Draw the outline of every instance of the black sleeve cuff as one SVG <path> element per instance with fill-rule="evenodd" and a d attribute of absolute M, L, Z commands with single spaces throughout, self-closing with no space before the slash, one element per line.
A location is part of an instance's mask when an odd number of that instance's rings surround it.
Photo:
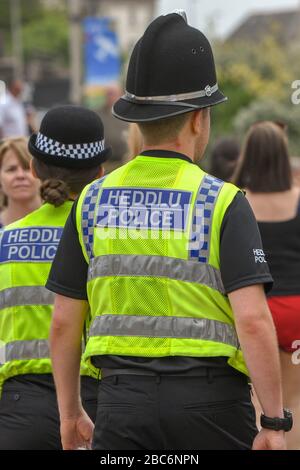
<path fill-rule="evenodd" d="M 261 277 L 257 275 L 253 275 L 255 276 L 250 276 L 242 278 L 239 281 L 228 284 L 225 286 L 225 290 L 226 294 L 228 294 L 236 290 L 253 285 L 262 284 L 263 284 L 265 292 L 266 293 L 267 293 L 272 289 L 273 285 L 273 280 L 271 276 L 269 275 L 262 275 Z"/>
<path fill-rule="evenodd" d="M 57 294 L 58 294 L 71 298 L 81 300 L 88 300 L 86 291 L 80 291 L 65 287 L 58 284 L 50 280 L 48 280 L 45 287 L 49 290 Z"/>

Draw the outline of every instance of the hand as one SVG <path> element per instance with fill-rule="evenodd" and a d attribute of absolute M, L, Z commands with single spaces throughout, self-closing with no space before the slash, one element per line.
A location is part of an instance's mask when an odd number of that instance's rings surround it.
<path fill-rule="evenodd" d="M 82 409 L 77 417 L 68 417 L 61 419 L 61 423 L 60 427 L 61 437 L 62 446 L 64 450 L 75 450 L 79 448 L 91 449 L 92 440 L 94 428 L 94 424 L 93 423 L 85 411 Z"/>
<path fill-rule="evenodd" d="M 276 431 L 263 428 L 256 436 L 253 443 L 252 450 L 286 450 L 286 443 L 284 431 Z"/>

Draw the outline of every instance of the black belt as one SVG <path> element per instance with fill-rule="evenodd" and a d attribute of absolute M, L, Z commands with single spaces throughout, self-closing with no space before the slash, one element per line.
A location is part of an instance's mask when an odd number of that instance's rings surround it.
<path fill-rule="evenodd" d="M 160 373 L 144 369 L 135 368 L 123 369 L 113 369 L 101 368 L 101 378 L 103 379 L 111 376 L 128 375 L 144 376 L 161 377 L 180 377 L 184 376 L 195 377 L 205 377 L 228 376 L 241 376 L 246 378 L 246 376 L 232 367 L 229 366 L 225 368 L 221 367 L 205 367 L 197 369 L 192 369 L 184 372 L 176 373 L 174 372 L 170 373 L 164 372 Z"/>

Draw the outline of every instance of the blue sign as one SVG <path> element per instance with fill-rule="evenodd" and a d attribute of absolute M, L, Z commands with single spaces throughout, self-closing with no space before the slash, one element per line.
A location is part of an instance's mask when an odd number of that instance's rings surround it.
<path fill-rule="evenodd" d="M 107 188 L 103 189 L 100 200 L 97 218 L 97 227 L 101 227 L 143 229 L 169 230 L 184 231 L 186 227 L 187 216 L 189 210 L 192 193 L 185 191 L 153 189 L 129 188 L 117 187 L 119 188 Z"/>
<path fill-rule="evenodd" d="M 63 230 L 61 227 L 31 227 L 26 228 L 7 230 L 1 231 L 0 250 L 0 262 L 52 262 L 55 256 L 56 252 Z"/>
<path fill-rule="evenodd" d="M 106 18 L 88 17 L 83 21 L 85 37 L 85 83 L 88 85 L 94 85 L 96 84 L 105 85 L 119 80 L 121 64 L 117 36 L 115 32 L 110 29 L 111 18 Z"/>

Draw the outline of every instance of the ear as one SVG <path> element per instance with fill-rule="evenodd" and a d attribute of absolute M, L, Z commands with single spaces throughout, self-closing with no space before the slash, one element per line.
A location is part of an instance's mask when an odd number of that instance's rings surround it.
<path fill-rule="evenodd" d="M 33 159 L 31 159 L 30 162 L 30 166 L 31 174 L 32 174 L 34 178 L 39 179 L 36 173 L 33 162 Z"/>
<path fill-rule="evenodd" d="M 203 118 L 202 114 L 202 110 L 200 108 L 200 110 L 193 112 L 192 118 L 191 120 L 192 130 L 194 134 L 199 135 L 202 131 L 202 122 Z"/>

